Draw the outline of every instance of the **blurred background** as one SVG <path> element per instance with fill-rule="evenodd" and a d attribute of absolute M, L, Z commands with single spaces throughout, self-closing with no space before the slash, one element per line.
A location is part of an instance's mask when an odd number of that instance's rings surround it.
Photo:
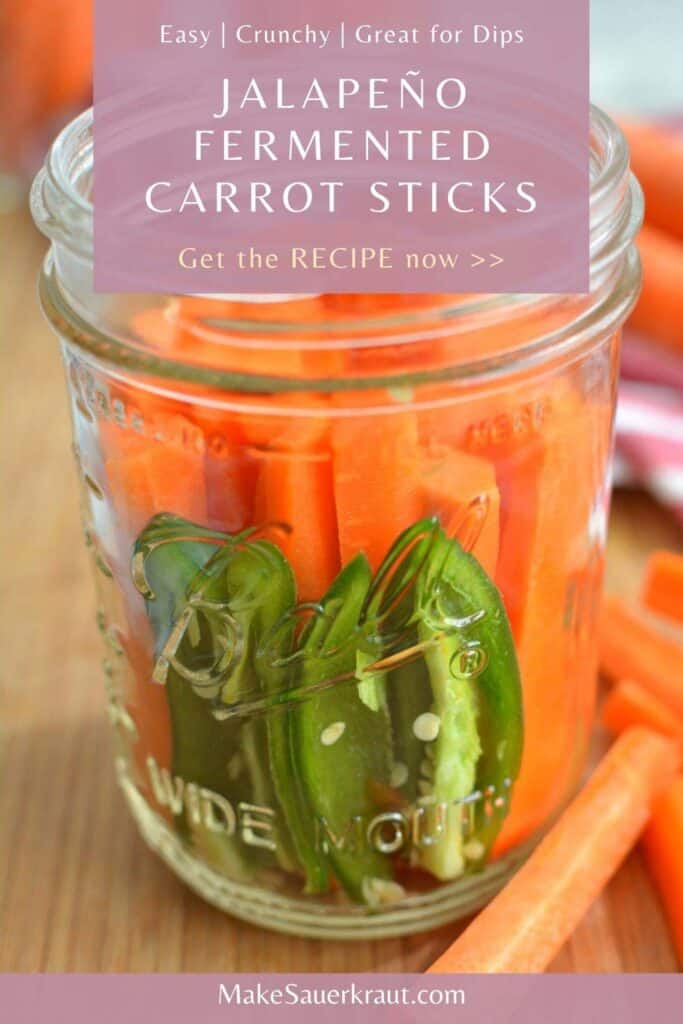
<path fill-rule="evenodd" d="M 644 487 L 683 524 L 683 57 L 683 3 L 679 0 L 591 0 L 591 100 L 621 121 L 632 149 L 632 163 L 646 195 L 646 226 L 639 240 L 644 274 L 642 298 L 626 330 L 622 356 L 622 377 L 617 425 L 617 456 L 615 462 L 615 484 Z M 648 129 L 665 127 L 665 134 Z"/>
<path fill-rule="evenodd" d="M 590 0 L 591 16 L 591 90 L 593 102 L 607 110 L 652 116 L 683 115 L 683 61 L 680 56 L 683 40 L 683 4 L 678 0 Z"/>
<path fill-rule="evenodd" d="M 0 816 L 22 827 L 3 830 L 0 875 L 7 866 L 6 927 L 0 926 L 0 970 L 266 970 L 271 971 L 422 970 L 444 946 L 443 933 L 355 945 L 279 937 L 225 918 L 184 890 L 143 851 L 119 799 L 111 770 L 109 729 L 102 713 L 100 640 L 93 628 L 90 572 L 78 525 L 76 475 L 70 463 L 70 431 L 57 346 L 37 307 L 36 280 L 47 244 L 34 228 L 25 202 L 30 181 L 57 129 L 91 102 L 92 0 L 0 0 L 0 333 L 2 337 L 2 455 L 4 492 L 11 497 L 2 513 L 6 554 L 0 586 L 7 614 L 0 617 L 0 645 L 5 673 L 14 681 L 10 717 L 14 735 L 1 738 L 6 761 L 0 793 Z M 654 548 L 682 550 L 683 534 L 683 0 L 592 0 L 592 99 L 621 122 L 632 146 L 634 168 L 645 189 L 648 213 L 640 244 L 644 268 L 644 293 L 625 333 L 617 430 L 616 491 L 610 526 L 607 586 L 636 600 L 646 559 Z M 632 857 L 592 910 L 554 966 L 562 971 L 676 970 L 676 961 L 656 896 L 637 857 Z"/>

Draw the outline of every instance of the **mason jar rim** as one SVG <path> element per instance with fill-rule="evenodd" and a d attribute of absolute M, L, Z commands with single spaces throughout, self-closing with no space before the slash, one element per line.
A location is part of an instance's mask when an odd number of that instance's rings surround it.
<path fill-rule="evenodd" d="M 32 190 L 31 203 L 36 223 L 50 239 L 70 246 L 84 256 L 93 256 L 93 205 L 81 186 L 84 178 L 92 172 L 94 110 L 90 107 L 63 128 L 49 150 L 43 167 L 36 177 Z M 639 197 L 630 172 L 628 147 L 623 133 L 616 123 L 597 107 L 592 104 L 590 119 L 591 134 L 590 199 L 591 235 L 591 268 L 604 259 L 608 249 L 610 259 L 617 255 L 625 234 L 632 238 L 633 214 L 639 215 Z"/>
<path fill-rule="evenodd" d="M 453 376 L 477 376 L 497 373 L 512 360 L 524 367 L 574 345 L 597 331 L 606 332 L 626 317 L 638 291 L 639 263 L 631 245 L 642 220 L 642 192 L 630 171 L 628 148 L 622 130 L 596 106 L 591 107 L 590 192 L 590 259 L 591 285 L 584 308 L 567 323 L 512 350 L 464 362 L 453 369 Z M 454 298 L 452 303 L 372 315 L 360 314 L 352 320 L 335 321 L 333 317 L 299 323 L 287 314 L 287 301 L 277 302 L 283 313 L 281 320 L 248 319 L 249 304 L 265 297 L 241 296 L 240 320 L 207 320 L 208 327 L 226 332 L 231 344 L 252 346 L 256 334 L 283 341 L 277 333 L 297 332 L 297 340 L 288 344 L 299 347 L 307 331 L 317 333 L 311 349 L 404 345 L 470 329 L 474 318 L 500 320 L 523 307 L 534 309 L 564 301 L 568 296 L 496 293 Z M 91 107 L 66 126 L 54 142 L 32 187 L 31 206 L 36 224 L 52 242 L 54 251 L 91 270 L 93 257 L 93 205 L 87 192 L 93 164 L 93 112 Z M 48 254 L 41 282 L 41 296 L 47 315 L 59 331 L 104 360 L 127 369 L 213 386 L 252 390 L 293 390 L 294 381 L 259 377 L 192 363 L 131 345 L 125 338 L 79 314 L 61 285 L 53 256 Z M 366 378 L 342 386 L 376 387 L 378 380 Z M 332 382 L 306 380 L 307 389 L 325 390 Z M 405 375 L 399 375 L 391 384 L 406 383 Z M 411 382 L 421 375 L 410 374 Z"/>

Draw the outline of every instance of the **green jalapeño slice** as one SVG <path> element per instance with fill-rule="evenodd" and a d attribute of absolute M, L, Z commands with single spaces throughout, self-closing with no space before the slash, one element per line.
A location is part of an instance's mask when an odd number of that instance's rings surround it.
<path fill-rule="evenodd" d="M 403 818 L 411 864 L 444 881 L 483 866 L 507 812 L 511 789 L 519 770 L 523 740 L 521 687 L 513 640 L 500 595 L 476 559 L 445 534 L 437 519 L 423 519 L 399 536 L 374 578 L 364 553 L 349 561 L 320 601 L 297 606 L 295 579 L 287 559 L 274 544 L 249 532 L 233 536 L 215 533 L 166 514 L 154 518 L 137 541 L 132 575 L 144 596 L 155 639 L 155 679 L 166 685 L 172 725 L 173 775 L 233 802 L 248 801 L 273 817 L 267 834 L 248 857 L 234 836 L 224 840 L 221 863 L 241 877 L 270 862 L 301 878 L 307 893 L 325 893 L 336 878 L 353 900 L 373 906 L 400 898 L 404 890 L 394 882 L 396 859 L 371 841 L 372 825 L 389 805 Z M 217 849 L 185 812 L 176 815 L 178 831 L 208 854 Z"/>

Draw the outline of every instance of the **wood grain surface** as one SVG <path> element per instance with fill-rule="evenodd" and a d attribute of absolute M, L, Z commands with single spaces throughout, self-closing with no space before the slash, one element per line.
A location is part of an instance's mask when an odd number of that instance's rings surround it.
<path fill-rule="evenodd" d="M 458 924 L 416 937 L 361 943 L 324 942 L 285 937 L 237 922 L 206 905 L 183 887 L 140 841 L 115 785 L 100 666 L 100 642 L 93 621 L 94 597 L 79 525 L 75 468 L 72 461 L 64 384 L 56 344 L 37 307 L 36 278 L 45 245 L 23 211 L 0 218 L 0 323 L 3 347 L 2 441 L 4 512 L 2 576 L 2 738 L 0 778 L 0 971 L 421 971 L 457 935 Z M 560 972 L 676 971 L 676 963 L 658 902 L 637 852 L 630 857 L 552 967 Z M 609 549 L 609 583 L 623 593 L 633 595 L 646 553 L 655 545 L 678 546 L 681 538 L 673 522 L 642 494 L 620 494 L 614 502 Z"/>

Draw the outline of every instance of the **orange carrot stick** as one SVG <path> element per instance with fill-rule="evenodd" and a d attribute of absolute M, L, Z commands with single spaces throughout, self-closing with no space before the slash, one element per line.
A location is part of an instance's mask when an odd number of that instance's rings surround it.
<path fill-rule="evenodd" d="M 643 835 L 643 847 L 648 867 L 656 884 L 666 911 L 679 961 L 683 968 L 683 775 L 679 775 L 671 786 L 654 803 L 650 822 Z"/>
<path fill-rule="evenodd" d="M 582 791 L 575 798 L 517 874 L 430 969 L 430 973 L 537 973 L 545 970 L 635 842 L 646 823 L 652 801 L 675 775 L 678 758 L 676 745 L 649 730 L 633 729 L 623 734 L 609 750 Z"/>
<path fill-rule="evenodd" d="M 655 340 L 678 349 L 683 348 L 683 242 L 654 227 L 646 225 L 640 232 L 637 241 L 643 267 L 643 284 L 640 298 L 629 320 L 632 325 Z"/>
<path fill-rule="evenodd" d="M 643 590 L 643 604 L 652 610 L 683 624 L 683 555 L 666 550 L 659 550 L 651 555 L 647 565 Z"/>
<path fill-rule="evenodd" d="M 679 716 L 683 718 L 683 644 L 655 629 L 636 611 L 629 608 L 624 601 L 614 595 L 606 595 L 603 601 L 599 630 L 600 663 L 603 673 L 613 680 L 627 678 L 637 681 Z"/>
<path fill-rule="evenodd" d="M 500 538 L 500 495 L 496 484 L 495 469 L 490 461 L 464 452 L 447 449 L 436 458 L 427 462 L 421 485 L 426 514 L 438 516 L 448 535 L 457 538 L 466 550 L 471 551 L 489 575 L 494 578 L 498 557 Z"/>
<path fill-rule="evenodd" d="M 623 680 L 618 682 L 608 694 L 602 706 L 602 723 L 612 733 L 617 735 L 634 726 L 641 725 L 674 739 L 683 740 L 683 718 L 678 716 L 646 689 L 639 684 L 630 680 Z"/>
<path fill-rule="evenodd" d="M 275 527 L 275 538 L 291 565 L 296 578 L 299 599 L 303 601 L 318 600 L 329 587 L 340 568 L 340 563 L 333 486 L 332 465 L 329 453 L 313 452 L 259 451 L 256 456 L 259 466 L 254 502 L 256 523 L 260 525 Z"/>
<path fill-rule="evenodd" d="M 389 549 L 401 532 L 421 517 L 422 503 L 419 488 L 421 468 L 416 416 L 412 413 L 402 411 L 386 415 L 340 417 L 335 421 L 332 431 L 334 486 L 341 561 L 345 565 L 358 551 L 364 551 L 373 569 L 377 569 Z"/>
<path fill-rule="evenodd" d="M 153 438 L 124 434 L 117 427 L 107 423 L 107 430 L 102 429 L 102 437 L 107 443 L 106 472 L 113 503 L 122 526 L 127 525 L 133 538 L 153 515 L 160 512 L 171 512 L 202 524 L 206 518 L 206 496 L 202 454 L 176 444 L 171 441 L 160 442 Z M 169 429 L 173 424 L 169 417 Z"/>
<path fill-rule="evenodd" d="M 683 240 L 683 136 L 660 126 L 640 122 L 622 121 L 621 126 L 625 133 L 631 153 L 631 165 L 645 193 L 646 219 L 650 224 Z"/>
<path fill-rule="evenodd" d="M 501 494 L 501 548 L 496 575 L 512 624 L 521 672 L 525 720 L 525 745 L 521 770 L 512 794 L 512 806 L 495 847 L 499 854 L 540 828 L 573 791 L 579 779 L 587 720 L 593 716 L 597 661 L 594 635 L 587 625 L 593 614 L 579 609 L 583 605 L 590 609 L 600 580 L 600 572 L 587 572 L 582 596 L 570 590 L 570 582 L 583 573 L 591 557 L 586 530 L 607 459 L 610 417 L 607 403 L 588 403 L 566 386 L 554 386 L 552 410 L 541 437 L 524 440 L 514 457 L 494 461 Z M 562 681 L 566 672 L 572 675 L 573 685 L 567 688 Z M 581 459 L 566 457 L 569 449 L 582 453 Z M 581 617 L 587 624 L 576 628 Z"/>

